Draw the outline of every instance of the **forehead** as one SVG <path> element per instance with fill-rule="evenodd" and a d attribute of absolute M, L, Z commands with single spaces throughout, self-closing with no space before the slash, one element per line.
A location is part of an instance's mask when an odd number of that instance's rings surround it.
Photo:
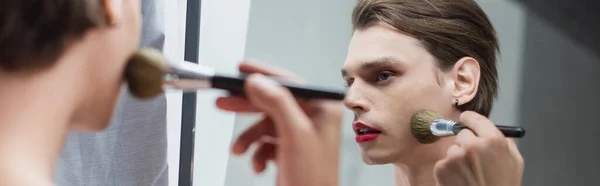
<path fill-rule="evenodd" d="M 394 59 L 403 66 L 410 67 L 417 65 L 421 62 L 426 61 L 432 61 L 432 56 L 425 50 L 417 39 L 401 33 L 394 28 L 386 24 L 376 24 L 366 28 L 356 30 L 349 45 L 346 60 L 344 64 L 344 70 L 349 72 L 359 70 L 359 66 L 364 66 L 365 63 L 370 63 L 374 61 L 380 61 L 380 59 Z"/>

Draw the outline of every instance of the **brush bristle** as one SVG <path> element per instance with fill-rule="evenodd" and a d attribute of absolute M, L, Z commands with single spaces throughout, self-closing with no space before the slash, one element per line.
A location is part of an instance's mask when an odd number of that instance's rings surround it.
<path fill-rule="evenodd" d="M 125 72 L 125 77 L 131 94 L 140 99 L 148 99 L 160 95 L 163 91 L 164 75 L 167 70 L 166 61 L 161 52 L 155 49 L 149 48 L 137 50 L 129 59 Z"/>
<path fill-rule="evenodd" d="M 423 144 L 428 144 L 433 143 L 440 139 L 440 137 L 433 135 L 430 129 L 431 123 L 436 119 L 442 118 L 442 116 L 436 112 L 428 109 L 424 109 L 417 112 L 412 116 L 411 123 L 411 127 L 412 133 L 419 142 Z"/>

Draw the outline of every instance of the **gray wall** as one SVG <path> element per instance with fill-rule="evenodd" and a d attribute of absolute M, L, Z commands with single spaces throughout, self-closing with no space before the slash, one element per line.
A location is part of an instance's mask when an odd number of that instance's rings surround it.
<path fill-rule="evenodd" d="M 561 32 L 561 34 L 567 35 L 569 39 L 585 47 L 585 48 L 597 54 L 600 53 L 600 29 L 600 25 L 597 20 L 600 16 L 600 11 L 598 11 L 598 7 L 597 0 L 516 0 L 514 1 L 519 2 L 527 7 L 529 13 L 540 16 L 534 19 L 542 19 L 545 21 L 545 25 L 552 28 L 552 30 Z"/>
<path fill-rule="evenodd" d="M 523 125 L 528 131 L 526 137 L 517 141 L 525 158 L 526 170 L 524 186 L 582 185 L 592 182 L 599 163 L 595 158 L 599 154 L 598 145 L 593 144 L 600 139 L 591 133 L 599 128 L 592 119 L 600 104 L 593 97 L 599 93 L 600 85 L 591 81 L 600 79 L 600 64 L 598 58 L 583 45 L 577 43 L 573 37 L 567 37 L 559 26 L 551 24 L 542 17 L 533 14 L 523 5 L 510 0 L 480 0 L 479 3 L 489 16 L 497 31 L 500 39 L 501 54 L 498 65 L 500 84 L 500 92 L 492 113 L 491 118 L 496 124 L 509 125 Z M 347 46 L 351 37 L 350 13 L 355 1 L 343 0 L 308 0 L 300 1 L 286 0 L 272 1 L 252 1 L 251 7 L 246 57 L 260 59 L 268 63 L 285 68 L 304 77 L 311 82 L 323 85 L 342 86 L 339 70 L 345 58 Z M 344 137 L 342 146 L 341 185 L 346 186 L 371 185 L 393 185 L 392 169 L 391 165 L 377 166 L 367 166 L 362 163 L 358 147 L 353 141 L 353 134 L 350 128 L 351 114 L 347 112 L 344 123 Z M 261 175 L 255 175 L 252 171 L 250 156 L 230 158 L 228 168 L 226 185 L 232 186 L 273 185 L 274 167 L 269 167 L 267 172 Z M 255 121 L 257 117 L 248 115 L 239 115 L 236 121 L 234 137 Z"/>
<path fill-rule="evenodd" d="M 566 185 L 575 186 L 592 185 L 597 183 L 597 177 L 600 172 L 598 156 L 600 158 L 600 137 L 596 132 L 600 130 L 597 117 L 600 110 L 600 83 L 596 82 L 600 79 L 600 58 L 587 47 L 561 31 L 557 25 L 551 24 L 549 20 L 536 14 L 528 14 L 527 21 L 525 47 L 525 59 L 520 101 L 521 113 L 519 117 L 520 124 L 529 130 L 525 140 L 521 140 L 521 150 L 526 162 L 524 185 L 531 186 L 561 186 Z"/>

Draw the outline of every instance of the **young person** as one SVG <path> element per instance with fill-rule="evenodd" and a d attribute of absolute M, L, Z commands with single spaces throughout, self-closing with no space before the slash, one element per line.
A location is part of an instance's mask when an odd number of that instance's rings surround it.
<path fill-rule="evenodd" d="M 100 170 L 95 167 L 107 161 L 126 166 L 129 162 L 119 161 L 126 156 L 135 156 L 125 150 L 123 154 L 105 159 L 82 149 L 67 147 L 67 152 L 82 152 L 80 168 L 76 158 L 63 154 L 60 172 L 55 173 L 57 162 L 65 144 L 67 133 L 71 131 L 93 132 L 102 130 L 108 127 L 121 90 L 126 60 L 139 44 L 140 32 L 140 0 L 72 0 L 54 1 L 32 0 L 10 0 L 3 1 L 0 8 L 0 185 L 55 185 L 54 175 L 58 180 L 58 184 L 91 185 L 127 185 L 166 184 L 160 176 L 154 177 L 158 172 L 143 175 L 137 174 L 130 177 L 132 181 L 126 181 L 131 170 Z M 258 66 L 246 65 L 248 73 L 269 73 Z M 321 117 L 321 122 L 341 118 L 341 111 L 338 117 Z M 98 140 L 125 140 L 122 138 L 111 139 L 112 134 Z M 250 79 L 247 84 L 261 84 L 257 79 Z M 126 148 L 122 143 L 136 144 L 133 142 L 123 142 L 113 148 Z M 157 170 L 165 170 L 160 167 L 151 167 Z"/>
<path fill-rule="evenodd" d="M 140 100 L 135 98 L 124 88 L 121 92 L 113 117 L 110 124 L 104 132 L 73 132 L 68 135 L 64 149 L 57 163 L 55 182 L 57 186 L 106 186 L 110 185 L 127 186 L 145 185 L 150 186 L 164 186 L 168 185 L 166 105 L 166 97 L 162 96 L 148 100 Z M 163 0 L 142 0 L 141 5 L 142 26 L 139 47 L 151 47 L 162 50 L 165 37 L 159 22 L 160 18 L 159 7 Z"/>
<path fill-rule="evenodd" d="M 9 0 L 1 3 L 0 10 L 0 185 L 53 185 L 53 180 L 56 161 L 59 157 L 68 131 L 95 131 L 105 129 L 109 123 L 122 86 L 123 71 L 128 57 L 138 46 L 140 35 L 140 0 L 69 0 L 55 1 L 33 0 Z"/>
<path fill-rule="evenodd" d="M 395 164 L 396 185 L 520 185 L 523 171 L 523 159 L 513 140 L 505 138 L 488 118 L 497 90 L 496 54 L 498 50 L 498 43 L 494 29 L 485 13 L 473 0 L 418 0 L 414 1 L 392 0 L 359 0 L 352 14 L 354 34 L 350 43 L 342 74 L 348 85 L 348 94 L 344 105 L 355 113 L 355 129 L 366 128 L 379 134 L 374 138 L 367 138 L 357 133 L 357 142 L 361 148 L 363 161 L 368 164 Z M 257 110 L 265 113 L 265 118 L 239 136 L 232 148 L 235 154 L 245 153 L 249 145 L 256 143 L 260 145 L 254 156 L 255 169 L 262 172 L 267 161 L 274 159 L 278 168 L 278 178 L 283 184 L 296 185 L 335 185 L 338 178 L 337 161 L 339 131 L 326 129 L 336 127 L 335 122 L 325 123 L 309 119 L 312 113 L 336 112 L 335 108 L 300 111 L 299 107 L 282 89 L 280 93 L 269 93 L 269 106 L 251 95 L 249 102 L 232 97 L 222 98 L 216 102 L 223 110 L 244 111 Z M 421 109 L 434 109 L 446 118 L 461 121 L 472 130 L 461 130 L 457 136 L 444 138 L 433 144 L 419 144 L 411 133 L 410 122 L 412 114 Z M 305 123 L 294 136 L 284 129 L 295 125 L 299 120 Z M 276 136 L 279 141 L 276 145 L 264 142 L 263 136 Z M 332 113 L 332 119 L 339 116 Z M 252 90 L 253 84 L 247 89 Z M 271 87 L 273 92 L 278 89 Z M 349 124 L 344 127 L 353 127 Z"/>

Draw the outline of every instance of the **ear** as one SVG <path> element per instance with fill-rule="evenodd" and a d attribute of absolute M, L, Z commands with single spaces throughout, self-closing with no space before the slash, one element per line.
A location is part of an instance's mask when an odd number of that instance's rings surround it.
<path fill-rule="evenodd" d="M 122 0 L 103 0 L 104 2 L 104 11 L 107 17 L 107 23 L 110 25 L 115 25 L 123 19 L 123 4 Z"/>
<path fill-rule="evenodd" d="M 477 60 L 471 57 L 463 57 L 456 63 L 452 71 L 452 74 L 454 82 L 453 87 L 454 88 L 453 95 L 454 98 L 459 100 L 459 105 L 470 102 L 475 96 L 477 92 L 478 87 L 480 78 L 480 68 L 479 64 Z"/>

